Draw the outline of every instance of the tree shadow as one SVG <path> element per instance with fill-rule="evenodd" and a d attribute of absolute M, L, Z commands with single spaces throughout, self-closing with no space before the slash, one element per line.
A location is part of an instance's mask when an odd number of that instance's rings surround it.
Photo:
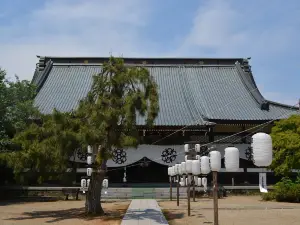
<path fill-rule="evenodd" d="M 153 221 L 153 219 L 156 223 L 163 224 L 168 224 L 168 223 L 165 217 L 160 210 L 152 209 L 146 209 L 141 211 L 138 209 L 129 209 L 123 218 L 123 221 L 130 220 L 146 220 L 148 219 Z"/>
<path fill-rule="evenodd" d="M 184 213 L 180 212 L 181 213 L 177 212 L 175 213 L 168 210 L 162 210 L 164 215 L 167 220 L 167 221 L 171 221 L 176 219 L 180 219 L 184 217 Z"/>
<path fill-rule="evenodd" d="M 123 207 L 121 207 L 111 210 L 105 210 L 105 213 L 106 212 L 104 216 L 96 216 L 86 215 L 84 206 L 81 208 L 74 208 L 62 210 L 41 211 L 25 212 L 24 212 L 22 217 L 18 217 L 6 219 L 7 220 L 17 221 L 35 219 L 47 219 L 46 223 L 56 223 L 64 220 L 73 219 L 90 220 L 101 219 L 106 221 L 122 219 L 122 218 L 125 213 L 127 208 Z"/>
<path fill-rule="evenodd" d="M 1 200 L 0 202 L 0 206 L 6 206 L 16 204 L 22 204 L 34 202 L 52 202 L 59 201 L 62 199 L 58 197 L 18 197 L 20 198 L 16 198 Z"/>

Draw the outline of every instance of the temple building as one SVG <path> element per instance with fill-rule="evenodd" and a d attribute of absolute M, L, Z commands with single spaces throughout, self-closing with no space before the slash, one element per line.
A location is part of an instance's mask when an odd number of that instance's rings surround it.
<path fill-rule="evenodd" d="M 113 156 L 108 162 L 108 174 L 111 184 L 122 184 L 125 172 L 127 184 L 142 183 L 152 183 L 161 184 L 168 183 L 167 166 L 184 161 L 184 144 L 189 143 L 192 148 L 195 143 L 203 144 L 212 143 L 224 155 L 224 149 L 230 145 L 235 145 L 240 151 L 240 171 L 236 173 L 221 172 L 219 182 L 225 184 L 231 184 L 233 176 L 237 185 L 244 182 L 258 183 L 258 172 L 263 170 L 255 167 L 252 161 L 250 144 L 252 135 L 259 131 L 270 133 L 273 123 L 266 122 L 288 117 L 293 114 L 299 113 L 299 108 L 267 100 L 262 95 L 256 85 L 248 60 L 240 58 L 123 58 L 126 64 L 146 67 L 157 82 L 159 89 L 159 97 L 160 111 L 155 121 L 155 127 L 148 128 L 143 117 L 137 116 L 137 122 L 140 133 L 140 144 L 138 149 L 115 149 Z M 93 57 L 58 57 L 38 56 L 39 60 L 32 81 L 37 87 L 38 92 L 34 104 L 39 107 L 40 111 L 45 114 L 50 114 L 55 107 L 58 111 L 67 112 L 76 109 L 79 101 L 86 96 L 92 85 L 92 76 L 101 72 L 101 65 L 109 58 Z M 79 149 L 74 151 L 73 160 L 81 165 L 77 172 L 81 174 L 85 172 L 86 155 L 85 151 Z M 207 154 L 207 148 L 203 148 L 202 154 Z M 272 172 L 267 175 L 272 180 Z"/>

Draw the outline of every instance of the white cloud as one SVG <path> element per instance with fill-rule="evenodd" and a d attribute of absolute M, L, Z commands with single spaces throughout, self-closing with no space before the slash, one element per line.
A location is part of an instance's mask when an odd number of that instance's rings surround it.
<path fill-rule="evenodd" d="M 284 75 L 276 70 L 279 64 L 286 60 L 290 63 L 299 55 L 299 47 L 294 46 L 300 38 L 300 33 L 298 28 L 300 25 L 300 17 L 292 3 L 284 6 L 279 2 L 275 2 L 271 6 L 266 2 L 260 1 L 246 5 L 238 1 L 209 0 L 200 5 L 192 24 L 190 31 L 186 36 L 182 44 L 174 54 L 177 56 L 181 55 L 214 57 L 252 57 L 251 63 L 257 84 L 264 84 L 268 87 L 260 91 L 268 99 L 285 103 L 295 103 L 297 98 L 290 96 L 284 96 L 273 90 L 282 85 L 277 83 L 271 82 L 274 77 Z M 286 71 L 282 68 L 281 73 Z M 288 63 L 285 67 L 288 68 Z"/>
<path fill-rule="evenodd" d="M 243 4 L 237 6 L 236 1 L 211 0 L 201 4 L 193 21 L 193 25 L 179 49 L 180 54 L 190 52 L 193 50 L 199 52 L 199 49 L 206 50 L 216 57 L 241 57 L 244 53 L 244 57 L 252 55 L 262 59 L 271 55 L 288 52 L 300 35 L 298 28 L 300 20 L 298 16 L 292 13 L 290 17 L 287 12 L 282 12 L 286 18 L 279 17 L 283 15 L 272 15 L 272 8 L 268 11 L 264 11 L 265 3 L 250 5 L 248 11 Z M 281 19 L 267 22 L 277 17 Z"/>
<path fill-rule="evenodd" d="M 77 56 L 106 56 L 111 53 L 118 56 L 122 55 L 127 56 L 139 56 L 141 47 L 144 46 L 139 37 L 139 28 L 143 27 L 147 22 L 149 12 L 148 1 L 130 0 L 125 1 L 121 0 L 100 1 L 100 0 L 51 0 L 46 2 L 42 8 L 35 10 L 19 19 L 15 19 L 12 25 L 8 27 L 0 26 L 0 33 L 5 35 L 1 38 L 4 40 L 0 45 L 0 57 L 1 67 L 7 70 L 10 77 L 16 74 L 22 79 L 31 79 L 37 62 L 36 55 Z M 148 49 L 144 49 L 144 55 Z"/>

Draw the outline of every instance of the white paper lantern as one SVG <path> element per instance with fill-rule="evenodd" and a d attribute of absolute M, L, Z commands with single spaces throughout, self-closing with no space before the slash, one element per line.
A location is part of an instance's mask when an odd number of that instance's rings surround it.
<path fill-rule="evenodd" d="M 91 176 L 93 171 L 93 169 L 91 168 L 87 168 L 87 176 Z"/>
<path fill-rule="evenodd" d="M 200 175 L 201 171 L 200 165 L 200 161 L 198 160 L 192 160 L 192 174 L 195 175 Z"/>
<path fill-rule="evenodd" d="M 179 165 L 181 164 L 175 164 L 175 171 L 176 175 L 179 175 Z"/>
<path fill-rule="evenodd" d="M 89 187 L 90 183 L 90 179 L 87 179 L 87 187 Z"/>
<path fill-rule="evenodd" d="M 84 188 L 86 187 L 87 183 L 86 184 L 86 179 L 81 179 L 81 187 Z"/>
<path fill-rule="evenodd" d="M 175 176 L 176 175 L 175 170 L 175 166 L 172 166 L 172 176 Z"/>
<path fill-rule="evenodd" d="M 181 184 L 179 185 L 183 187 L 184 185 L 183 178 L 181 178 L 181 180 L 179 184 Z"/>
<path fill-rule="evenodd" d="M 212 171 L 216 171 L 217 172 L 221 170 L 221 153 L 218 151 L 211 151 L 210 154 L 210 163 L 211 169 Z"/>
<path fill-rule="evenodd" d="M 229 147 L 225 148 L 225 156 L 224 154 L 225 161 L 225 165 L 226 171 L 231 172 L 237 172 L 239 169 L 239 150 L 235 147 Z"/>
<path fill-rule="evenodd" d="M 87 153 L 92 154 L 93 152 L 92 147 L 89 145 L 87 148 Z"/>
<path fill-rule="evenodd" d="M 106 179 L 104 179 L 102 185 L 103 188 L 108 188 L 108 180 Z"/>
<path fill-rule="evenodd" d="M 195 150 L 196 152 L 200 152 L 200 144 L 196 144 L 195 146 Z"/>
<path fill-rule="evenodd" d="M 171 167 L 168 167 L 168 176 L 171 176 Z"/>
<path fill-rule="evenodd" d="M 187 160 L 186 163 L 186 170 L 187 174 L 192 174 L 192 166 L 193 160 Z"/>
<path fill-rule="evenodd" d="M 259 167 L 265 167 L 269 166 L 272 162 L 273 155 L 272 152 L 272 140 L 271 136 L 265 133 L 256 133 L 256 134 L 252 136 L 252 144 L 251 144 L 253 152 L 253 160 L 255 165 Z"/>
<path fill-rule="evenodd" d="M 179 165 L 179 170 L 178 168 L 179 172 L 179 176 L 180 175 L 184 174 L 182 172 L 182 168 L 181 170 L 182 167 L 180 163 Z"/>
<path fill-rule="evenodd" d="M 211 169 L 210 171 L 209 158 L 208 156 L 203 156 L 199 159 L 201 160 L 200 165 L 201 163 L 201 172 L 202 174 L 206 174 L 210 173 Z"/>
<path fill-rule="evenodd" d="M 182 174 L 187 174 L 186 169 L 186 162 L 182 162 L 181 164 L 181 168 Z"/>
<path fill-rule="evenodd" d="M 197 186 L 201 187 L 202 183 L 201 180 L 203 179 L 199 178 L 197 180 Z"/>
<path fill-rule="evenodd" d="M 205 192 L 207 189 L 207 179 L 208 178 L 204 177 L 202 179 L 202 184 L 204 188 Z"/>
<path fill-rule="evenodd" d="M 188 183 L 188 178 L 185 178 L 185 184 L 187 187 Z"/>
<path fill-rule="evenodd" d="M 189 144 L 185 144 L 184 146 L 184 150 L 186 153 L 189 152 Z"/>
<path fill-rule="evenodd" d="M 87 156 L 87 164 L 90 165 L 92 164 L 92 156 Z"/>

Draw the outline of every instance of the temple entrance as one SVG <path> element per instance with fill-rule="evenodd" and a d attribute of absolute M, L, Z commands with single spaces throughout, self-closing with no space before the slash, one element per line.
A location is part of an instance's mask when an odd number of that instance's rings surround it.
<path fill-rule="evenodd" d="M 125 171 L 125 167 L 121 167 L 114 169 L 115 168 L 108 169 L 107 175 L 109 178 L 111 184 L 113 185 L 113 183 L 118 186 L 122 186 L 126 185 L 131 186 L 135 184 L 149 184 L 156 185 L 160 186 L 160 184 L 168 184 L 169 180 L 168 173 L 168 169 L 167 171 L 168 166 L 157 163 L 145 157 L 133 164 L 126 166 L 126 176 L 127 182 L 123 182 L 124 173 Z"/>

